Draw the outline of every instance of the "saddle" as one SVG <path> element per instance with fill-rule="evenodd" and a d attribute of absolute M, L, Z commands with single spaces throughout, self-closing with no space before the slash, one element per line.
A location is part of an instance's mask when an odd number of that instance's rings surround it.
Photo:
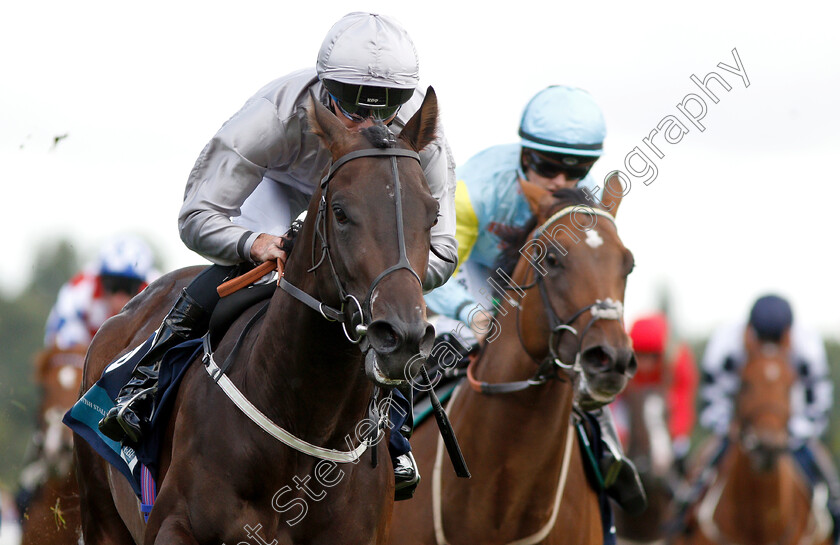
<path fill-rule="evenodd" d="M 215 347 L 236 319 L 242 315 L 246 310 L 259 303 L 270 299 L 276 288 L 276 283 L 271 282 L 266 284 L 254 285 L 237 291 L 220 299 L 211 316 L 207 334 L 211 342 L 211 346 Z"/>
<path fill-rule="evenodd" d="M 135 448 L 115 442 L 102 434 L 98 428 L 98 422 L 114 405 L 120 390 L 129 380 L 135 364 L 148 351 L 154 337 L 154 332 L 145 342 L 107 367 L 100 378 L 64 416 L 63 422 L 87 442 L 96 451 L 127 478 L 142 504 L 141 510 L 148 515 L 154 502 L 160 446 L 167 427 L 173 402 L 181 380 L 191 364 L 198 359 L 204 348 L 204 338 L 187 341 L 170 349 L 164 356 L 154 403 L 155 408 L 146 440 Z M 217 343 L 237 318 L 254 305 L 270 298 L 277 285 L 270 283 L 242 289 L 220 300 L 212 314 L 206 339 L 212 339 Z"/>

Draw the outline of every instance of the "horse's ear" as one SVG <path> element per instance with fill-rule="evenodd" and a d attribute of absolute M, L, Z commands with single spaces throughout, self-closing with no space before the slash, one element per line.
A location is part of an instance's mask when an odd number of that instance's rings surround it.
<path fill-rule="evenodd" d="M 438 104 L 433 87 L 429 86 L 427 89 L 424 100 L 420 108 L 411 118 L 401 132 L 400 138 L 404 140 L 415 150 L 420 151 L 435 139 L 437 126 L 438 114 Z"/>
<path fill-rule="evenodd" d="M 312 90 L 310 90 L 310 101 L 307 111 L 308 122 L 312 133 L 320 137 L 335 159 L 343 154 L 343 144 L 351 135 L 350 131 L 338 120 L 336 116 L 319 101 Z"/>
<path fill-rule="evenodd" d="M 791 336 L 791 331 L 789 327 L 782 335 L 779 344 L 780 349 L 782 353 L 786 355 L 790 354 L 792 345 Z"/>
<path fill-rule="evenodd" d="M 601 203 L 602 207 L 607 211 L 615 218 L 620 204 L 622 200 L 624 191 L 619 176 L 618 171 L 614 171 L 609 177 L 606 182 Z"/>
<path fill-rule="evenodd" d="M 747 355 L 748 359 L 750 359 L 754 356 L 760 353 L 760 342 L 755 331 L 750 326 L 746 326 L 744 332 L 743 338 L 745 351 Z"/>
<path fill-rule="evenodd" d="M 553 199 L 551 192 L 538 185 L 520 177 L 520 184 L 524 195 L 534 215 L 541 221 L 546 219 L 542 217 L 541 212 L 545 207 L 543 205 L 549 200 Z"/>
<path fill-rule="evenodd" d="M 753 327 L 747 326 L 744 333 L 744 343 L 745 351 L 748 356 L 759 354 L 762 349 L 762 342 L 758 337 Z M 790 327 L 781 336 L 780 340 L 777 342 L 771 342 L 770 344 L 777 346 L 780 352 L 784 355 L 790 354 L 791 346 L 791 336 Z"/>

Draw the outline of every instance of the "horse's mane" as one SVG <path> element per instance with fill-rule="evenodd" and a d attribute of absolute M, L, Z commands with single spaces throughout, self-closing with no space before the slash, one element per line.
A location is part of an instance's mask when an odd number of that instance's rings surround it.
<path fill-rule="evenodd" d="M 501 240 L 502 253 L 498 257 L 494 271 L 494 275 L 498 276 L 495 270 L 501 269 L 506 275 L 511 275 L 518 261 L 521 257 L 520 251 L 532 232 L 537 226 L 537 217 L 533 217 L 521 227 L 504 226 L 496 231 Z M 553 196 L 556 200 L 549 211 L 549 215 L 568 206 L 581 205 L 591 206 L 586 198 L 586 192 L 577 188 L 562 188 L 554 191 Z M 501 278 L 496 278 L 497 281 L 502 282 Z"/>

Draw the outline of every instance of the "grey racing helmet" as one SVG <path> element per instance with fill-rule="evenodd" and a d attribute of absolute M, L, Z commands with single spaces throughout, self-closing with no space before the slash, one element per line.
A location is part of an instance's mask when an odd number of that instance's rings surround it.
<path fill-rule="evenodd" d="M 320 80 L 348 117 L 352 116 L 385 119 L 396 113 L 400 106 L 410 99 L 419 81 L 419 64 L 414 44 L 405 29 L 393 19 L 384 15 L 361 12 L 353 12 L 341 18 L 328 32 L 318 54 L 316 70 Z"/>

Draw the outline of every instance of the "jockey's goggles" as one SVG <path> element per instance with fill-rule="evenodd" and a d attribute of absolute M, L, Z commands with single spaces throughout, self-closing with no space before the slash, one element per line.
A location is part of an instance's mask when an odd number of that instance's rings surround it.
<path fill-rule="evenodd" d="M 594 165 L 598 158 L 555 153 L 538 152 L 532 149 L 524 148 L 524 166 L 531 169 L 537 174 L 542 177 L 551 179 L 563 174 L 570 180 L 579 180 L 585 177 Z"/>
<path fill-rule="evenodd" d="M 385 121 L 396 115 L 402 105 L 393 106 L 391 107 L 387 106 L 376 108 L 363 106 L 350 102 L 341 101 L 331 93 L 331 96 L 338 106 L 339 109 L 344 116 L 355 123 L 361 123 L 370 118 L 380 121 Z"/>
<path fill-rule="evenodd" d="M 380 121 L 384 121 L 392 117 L 399 111 L 400 107 L 412 97 L 414 89 L 405 89 L 368 85 L 361 85 L 341 82 L 329 79 L 323 79 L 322 83 L 345 117 L 358 123 L 370 118 Z"/>
<path fill-rule="evenodd" d="M 143 283 L 142 279 L 131 277 L 118 275 L 102 274 L 100 278 L 103 290 L 108 293 L 113 294 L 123 293 L 130 296 L 136 295 L 139 291 Z"/>

